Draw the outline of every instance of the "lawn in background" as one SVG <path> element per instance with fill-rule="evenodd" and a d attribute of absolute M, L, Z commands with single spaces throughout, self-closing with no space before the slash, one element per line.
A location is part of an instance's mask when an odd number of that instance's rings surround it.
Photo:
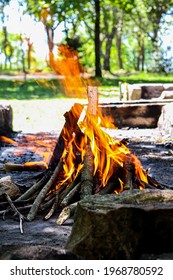
<path fill-rule="evenodd" d="M 64 95 L 58 82 L 58 80 L 27 80 L 26 82 L 17 80 L 0 80 L 0 100 L 7 100 L 12 107 L 13 111 L 13 130 L 16 131 L 30 132 L 51 131 L 53 130 L 58 132 L 62 129 L 64 122 L 64 113 L 70 109 L 73 104 L 77 102 L 87 104 L 87 99 L 69 98 Z M 105 102 L 107 103 L 115 102 L 120 99 L 119 86 L 119 82 L 136 83 L 173 83 L 173 75 L 155 74 L 141 74 L 104 78 L 99 79 L 98 87 L 99 95 L 99 103 Z"/>

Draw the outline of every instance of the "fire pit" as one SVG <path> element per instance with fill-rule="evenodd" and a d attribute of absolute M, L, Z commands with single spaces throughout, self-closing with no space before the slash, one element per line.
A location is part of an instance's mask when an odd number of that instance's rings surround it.
<path fill-rule="evenodd" d="M 52 156 L 47 165 L 34 164 L 28 165 L 24 164 L 16 165 L 12 165 L 5 163 L 3 167 L 5 172 L 9 171 L 9 168 L 21 168 L 22 172 L 27 169 L 33 169 L 40 172 L 35 183 L 27 189 L 20 189 L 21 194 L 17 193 L 13 193 L 14 197 L 6 189 L 6 181 L 0 181 L 5 190 L 1 195 L 3 199 L 1 206 L 1 213 L 7 213 L 6 208 L 9 203 L 11 210 L 18 215 L 20 222 L 20 226 L 21 234 L 23 231 L 22 220 L 33 221 L 39 213 L 44 213 L 45 220 L 50 219 L 55 212 L 61 211 L 57 223 L 62 224 L 73 214 L 76 208 L 77 202 L 81 200 L 80 205 L 86 201 L 89 195 L 92 204 L 93 199 L 101 199 L 110 193 L 112 197 L 123 195 L 130 192 L 134 193 L 139 191 L 143 196 L 145 190 L 153 190 L 157 193 L 164 189 L 171 191 L 171 187 L 167 186 L 158 180 L 156 181 L 153 177 L 149 175 L 148 170 L 143 169 L 141 162 L 133 152 L 127 147 L 128 143 L 127 139 L 115 139 L 105 132 L 105 128 L 108 122 L 110 128 L 110 119 L 105 120 L 97 109 L 97 89 L 88 87 L 89 101 L 88 109 L 80 104 L 75 104 L 70 111 L 65 114 L 66 121 L 60 135 L 56 141 Z M 136 256 L 134 253 L 128 253 L 120 256 L 130 258 Z M 13 188 L 14 182 L 10 181 L 8 184 Z M 2 142 L 5 139 L 1 138 Z M 135 208 L 131 206 L 130 209 Z M 3 210 L 3 204 L 5 209 Z"/>

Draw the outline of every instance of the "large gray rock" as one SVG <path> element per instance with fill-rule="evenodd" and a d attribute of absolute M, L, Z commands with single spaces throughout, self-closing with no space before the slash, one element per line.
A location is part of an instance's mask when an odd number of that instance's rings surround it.
<path fill-rule="evenodd" d="M 121 194 L 117 195 L 112 195 L 98 196 L 100 195 L 89 196 L 84 200 L 79 202 L 77 208 L 74 223 L 70 237 L 66 245 L 67 249 L 84 259 L 137 259 L 143 253 L 162 253 L 173 249 L 173 191 L 169 190 L 142 190 L 144 191 L 137 190 L 131 193 L 125 191 Z"/>

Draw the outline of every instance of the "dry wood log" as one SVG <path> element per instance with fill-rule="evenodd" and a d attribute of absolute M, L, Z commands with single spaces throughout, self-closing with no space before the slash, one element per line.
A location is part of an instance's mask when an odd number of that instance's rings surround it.
<path fill-rule="evenodd" d="M 37 171 L 35 172 L 43 171 L 47 169 L 47 166 L 45 162 L 31 162 L 22 164 L 18 164 L 9 162 L 3 165 L 2 171 L 8 172 L 17 171 Z"/>
<path fill-rule="evenodd" d="M 81 175 L 81 199 L 82 199 L 87 195 L 89 195 L 93 193 L 93 159 L 94 159 L 93 156 L 90 145 L 88 143 L 86 147 L 86 152 L 84 160 L 84 166 Z"/>
<path fill-rule="evenodd" d="M 86 147 L 86 151 L 84 161 L 84 165 L 81 176 L 81 199 L 82 199 L 87 195 L 89 195 L 93 193 L 93 179 L 94 163 L 94 159 L 90 144 L 90 139 L 88 139 L 87 142 Z M 86 121 L 89 127 L 89 123 L 90 123 L 88 118 L 92 117 L 97 115 L 98 101 L 98 91 L 97 87 L 94 87 L 88 86 L 88 92 L 87 90 L 88 96 L 88 103 L 87 112 Z"/>

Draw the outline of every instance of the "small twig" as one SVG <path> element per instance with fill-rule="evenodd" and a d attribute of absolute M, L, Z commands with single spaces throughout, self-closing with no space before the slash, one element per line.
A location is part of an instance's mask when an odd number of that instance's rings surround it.
<path fill-rule="evenodd" d="M 18 210 L 15 206 L 11 199 L 9 195 L 5 193 L 6 198 L 11 208 L 14 212 L 16 214 L 18 214 L 20 222 L 20 231 L 22 235 L 23 233 L 23 223 L 24 217 Z"/>
<path fill-rule="evenodd" d="M 4 210 L 0 211 L 0 214 L 2 214 L 2 219 L 5 220 L 5 216 L 7 212 L 8 213 L 11 209 L 12 208 L 8 207 Z M 8 204 L 9 204 L 9 203 L 8 202 Z"/>
<path fill-rule="evenodd" d="M 71 189 L 71 190 L 65 197 L 62 201 L 60 205 L 60 206 L 65 207 L 72 202 L 72 201 L 75 196 L 79 191 L 81 188 L 81 182 L 80 182 L 75 186 Z"/>
<path fill-rule="evenodd" d="M 23 200 L 17 201 L 18 200 L 13 201 L 14 205 L 17 206 L 24 205 L 32 201 L 29 199 L 25 199 L 27 200 Z M 4 202 L 0 202 L 0 208 L 2 209 L 8 206 L 9 205 L 7 201 L 2 201 Z"/>
<path fill-rule="evenodd" d="M 55 190 L 55 195 L 53 204 L 50 210 L 44 218 L 46 220 L 50 219 L 54 213 L 57 208 L 59 201 L 59 190 L 57 190 L 56 192 Z"/>
<path fill-rule="evenodd" d="M 75 181 L 74 179 L 71 184 L 61 193 L 60 198 L 61 202 L 68 194 L 77 184 L 78 183 L 80 182 L 81 178 L 81 171 L 76 178 L 75 177 Z"/>

